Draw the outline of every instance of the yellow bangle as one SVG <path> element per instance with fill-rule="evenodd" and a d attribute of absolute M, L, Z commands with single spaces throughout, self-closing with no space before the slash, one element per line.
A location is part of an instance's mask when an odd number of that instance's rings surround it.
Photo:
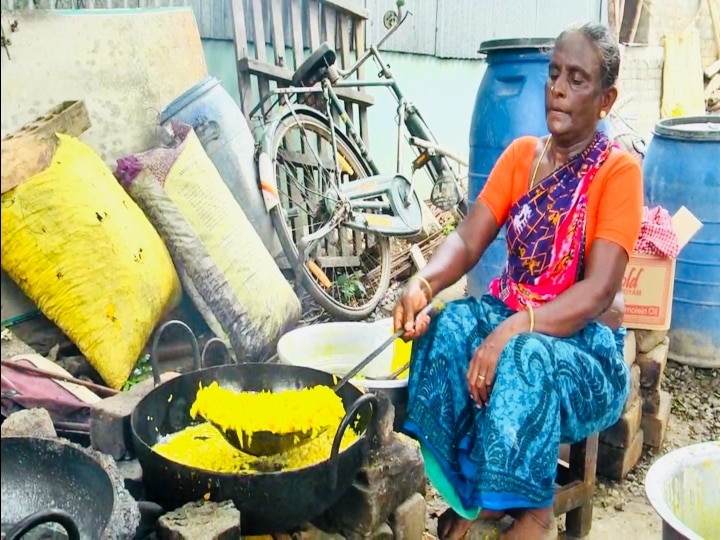
<path fill-rule="evenodd" d="M 535 318 L 533 306 L 529 303 L 528 302 L 527 307 L 527 308 L 529 316 L 529 331 L 531 334 L 534 330 L 535 326 Z"/>
<path fill-rule="evenodd" d="M 431 286 L 428 280 L 423 277 L 419 275 L 414 275 L 410 280 L 410 281 L 414 280 L 418 280 L 419 281 L 425 286 L 427 290 L 428 296 L 427 300 L 430 301 L 433 297 L 433 291 Z"/>

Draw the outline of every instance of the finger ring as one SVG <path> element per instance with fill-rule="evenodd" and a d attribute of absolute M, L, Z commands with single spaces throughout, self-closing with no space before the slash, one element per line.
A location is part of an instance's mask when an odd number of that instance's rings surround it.
<path fill-rule="evenodd" d="M 480 381 L 484 381 L 486 378 L 486 377 L 482 375 L 478 375 L 477 379 Z"/>

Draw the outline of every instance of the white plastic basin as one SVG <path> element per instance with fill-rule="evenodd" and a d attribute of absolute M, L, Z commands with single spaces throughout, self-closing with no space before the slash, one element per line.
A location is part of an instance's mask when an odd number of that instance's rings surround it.
<path fill-rule="evenodd" d="M 696 444 L 678 449 L 659 458 L 650 468 L 645 479 L 646 494 L 650 502 L 663 521 L 663 540 L 720 540 L 720 441 Z"/>

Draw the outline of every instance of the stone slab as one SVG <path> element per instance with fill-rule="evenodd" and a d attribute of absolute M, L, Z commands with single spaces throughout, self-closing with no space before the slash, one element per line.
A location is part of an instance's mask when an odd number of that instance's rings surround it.
<path fill-rule="evenodd" d="M 219 503 L 208 501 L 202 501 L 187 504 L 174 511 L 165 514 L 158 520 L 157 531 L 158 540 L 197 540 L 201 539 L 208 540 L 240 540 L 240 514 L 231 501 L 227 501 Z"/>
<path fill-rule="evenodd" d="M 121 460 L 133 457 L 130 417 L 137 404 L 154 388 L 153 378 L 149 378 L 131 388 L 116 395 L 102 400 L 91 407 L 90 422 L 90 437 L 92 448 L 112 456 L 116 460 Z M 160 379 L 164 382 L 180 375 L 175 372 L 162 373 Z"/>
<path fill-rule="evenodd" d="M 342 535 L 349 539 L 371 537 L 400 505 L 415 493 L 425 494 L 426 481 L 423 461 L 419 447 L 415 441 L 401 434 L 395 433 L 390 443 L 370 452 L 367 465 L 360 470 L 353 483 L 340 500 L 312 523 L 321 530 Z"/>

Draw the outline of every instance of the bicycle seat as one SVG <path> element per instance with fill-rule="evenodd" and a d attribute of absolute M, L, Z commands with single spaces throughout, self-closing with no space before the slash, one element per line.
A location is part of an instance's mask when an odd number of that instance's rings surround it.
<path fill-rule="evenodd" d="M 293 75 L 291 82 L 292 86 L 312 85 L 319 80 L 318 76 L 322 70 L 334 64 L 336 60 L 336 53 L 328 42 L 324 42 L 300 65 Z"/>

